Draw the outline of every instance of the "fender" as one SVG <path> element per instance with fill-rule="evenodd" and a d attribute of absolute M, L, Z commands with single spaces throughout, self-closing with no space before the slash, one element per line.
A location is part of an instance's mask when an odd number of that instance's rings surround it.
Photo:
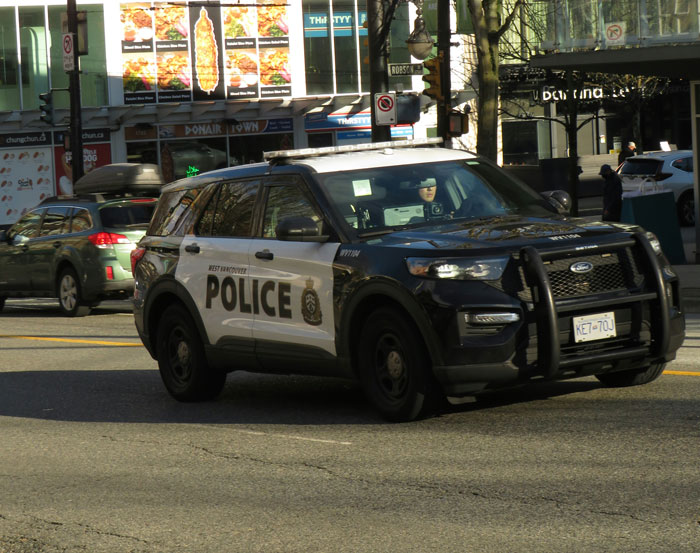
<path fill-rule="evenodd" d="M 380 295 L 387 297 L 400 305 L 410 315 L 425 343 L 429 354 L 434 364 L 442 363 L 442 357 L 436 344 L 440 343 L 438 337 L 434 331 L 432 323 L 427 313 L 416 300 L 415 296 L 404 286 L 395 280 L 383 277 L 373 277 L 363 282 L 354 290 L 343 308 L 339 318 L 339 340 L 337 346 L 339 355 L 349 359 L 351 355 L 351 344 L 350 323 L 360 303 L 369 296 Z"/>
<path fill-rule="evenodd" d="M 183 303 L 193 320 L 202 339 L 204 345 L 211 345 L 201 316 L 194 300 L 185 287 L 175 279 L 174 275 L 170 274 L 164 275 L 150 287 L 149 292 L 145 300 L 142 308 L 144 315 L 144 329 L 148 334 L 149 350 L 152 350 L 152 338 L 150 335 L 152 306 L 159 297 L 166 293 L 174 295 Z"/>

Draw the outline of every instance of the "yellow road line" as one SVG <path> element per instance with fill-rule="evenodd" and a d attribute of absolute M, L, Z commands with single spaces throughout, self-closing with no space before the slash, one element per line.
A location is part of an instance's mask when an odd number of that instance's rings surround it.
<path fill-rule="evenodd" d="M 664 370 L 663 374 L 677 375 L 694 376 L 700 376 L 700 372 L 686 371 L 668 370 Z"/>
<path fill-rule="evenodd" d="M 32 336 L 10 335 L 0 335 L 0 338 L 19 339 L 45 341 L 88 344 L 95 345 L 138 347 L 142 347 L 142 343 L 134 343 L 94 340 L 74 339 L 60 338 L 44 337 Z"/>

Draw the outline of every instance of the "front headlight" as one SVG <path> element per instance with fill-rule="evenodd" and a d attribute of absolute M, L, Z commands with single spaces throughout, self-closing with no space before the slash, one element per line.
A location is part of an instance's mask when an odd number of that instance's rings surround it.
<path fill-rule="evenodd" d="M 653 232 L 647 231 L 645 234 L 657 256 L 663 254 L 661 245 L 659 240 Z"/>
<path fill-rule="evenodd" d="M 470 280 L 496 280 L 501 277 L 509 260 L 508 256 L 500 257 L 475 259 L 469 258 L 406 258 L 408 271 L 415 276 L 445 279 Z"/>

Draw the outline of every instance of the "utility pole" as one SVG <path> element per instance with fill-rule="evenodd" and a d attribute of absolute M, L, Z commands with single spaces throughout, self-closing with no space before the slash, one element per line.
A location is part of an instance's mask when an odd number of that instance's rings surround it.
<path fill-rule="evenodd" d="M 78 30 L 78 15 L 76 5 L 76 0 L 67 0 L 67 12 L 68 32 L 72 34 L 73 42 L 74 68 L 69 72 L 70 118 L 70 136 L 71 164 L 72 179 L 74 183 L 84 175 L 82 133 L 81 101 L 80 82 L 79 59 Z"/>
<path fill-rule="evenodd" d="M 372 142 L 391 141 L 390 125 L 376 125 L 376 108 L 374 100 L 375 94 L 388 92 L 389 84 L 387 65 L 387 43 L 390 24 L 390 19 L 385 12 L 385 4 L 383 0 L 367 0 L 368 45 L 369 49 L 370 81 L 371 121 L 371 136 Z"/>
<path fill-rule="evenodd" d="M 449 126 L 448 117 L 451 110 L 451 77 L 450 72 L 451 64 L 450 60 L 451 40 L 451 29 L 450 18 L 451 4 L 450 0 L 437 0 L 438 47 L 438 55 L 441 60 L 442 67 L 440 71 L 441 79 L 442 100 L 438 100 L 437 107 L 437 133 L 447 144 Z"/>

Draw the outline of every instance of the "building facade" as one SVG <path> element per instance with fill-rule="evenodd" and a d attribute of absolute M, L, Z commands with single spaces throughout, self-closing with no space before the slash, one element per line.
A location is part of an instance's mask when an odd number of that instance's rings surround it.
<path fill-rule="evenodd" d="M 219 167 L 261 160 L 263 151 L 370 141 L 369 71 L 365 0 L 256 0 L 225 2 L 103 1 L 77 4 L 87 21 L 87 53 L 79 57 L 85 170 L 117 161 L 159 163 L 167 181 Z M 63 50 L 66 3 L 61 0 L 9 0 L 0 9 L 0 224 L 9 224 L 46 196 L 71 192 L 70 155 L 63 146 L 69 128 L 70 102 Z M 389 63 L 413 62 L 405 44 L 416 13 L 414 4 L 400 3 L 391 24 Z M 435 125 L 435 115 L 426 114 L 418 124 L 392 127 L 392 138 L 425 137 Z M 390 77 L 390 91 L 423 91 L 424 84 L 420 76 Z M 40 94 L 52 90 L 54 121 L 50 126 L 39 119 Z"/>

